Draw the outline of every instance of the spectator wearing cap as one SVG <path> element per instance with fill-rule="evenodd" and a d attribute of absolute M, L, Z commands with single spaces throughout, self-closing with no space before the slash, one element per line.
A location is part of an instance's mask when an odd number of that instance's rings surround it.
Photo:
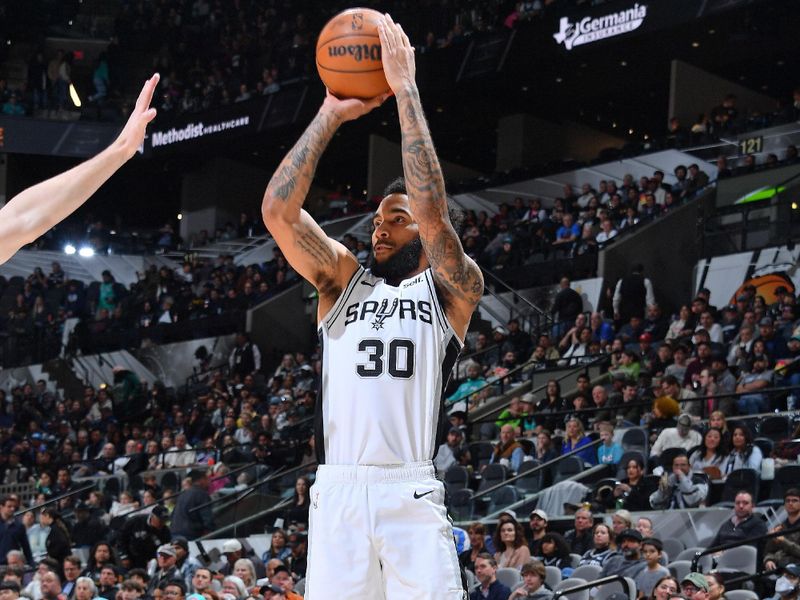
<path fill-rule="evenodd" d="M 704 575 L 698 572 L 693 572 L 687 574 L 682 580 L 680 585 L 681 593 L 689 600 L 709 600 L 709 588 L 708 583 Z"/>
<path fill-rule="evenodd" d="M 127 556 L 133 568 L 146 568 L 148 563 L 156 553 L 157 548 L 169 542 L 171 535 L 167 522 L 170 512 L 162 505 L 157 503 L 149 514 L 139 514 L 130 517 L 126 520 L 118 539 L 118 544 L 121 552 Z"/>
<path fill-rule="evenodd" d="M 191 589 L 193 576 L 197 569 L 201 567 L 201 563 L 195 558 L 189 554 L 189 549 L 188 542 L 185 537 L 178 536 L 173 538 L 171 543 L 176 553 L 176 564 L 178 571 L 186 585 L 186 590 Z"/>
<path fill-rule="evenodd" d="M 541 509 L 534 509 L 530 514 L 529 519 L 529 523 L 531 531 L 531 540 L 529 544 L 530 556 L 541 556 L 541 541 L 547 532 L 548 522 L 548 517 L 545 511 Z"/>
<path fill-rule="evenodd" d="M 620 575 L 634 579 L 647 567 L 647 563 L 641 556 L 641 550 L 642 536 L 636 529 L 624 529 L 616 537 L 617 545 L 619 549 L 619 553 L 608 558 L 603 566 L 601 577 L 606 577 L 614 575 Z"/>
<path fill-rule="evenodd" d="M 742 394 L 736 400 L 739 413 L 743 415 L 752 415 L 770 411 L 770 401 L 768 395 L 759 391 L 771 387 L 774 373 L 768 369 L 768 357 L 762 354 L 753 356 L 751 371 L 743 373 L 736 388 L 736 392 Z"/>
<path fill-rule="evenodd" d="M 294 592 L 294 585 L 295 583 L 290 574 L 287 567 L 283 566 L 279 566 L 274 571 L 273 575 L 270 579 L 271 583 L 275 584 L 281 588 L 286 596 L 287 600 L 302 600 L 302 596 Z"/>
<path fill-rule="evenodd" d="M 800 562 L 800 532 L 794 532 L 766 540 L 763 563 L 765 569 L 772 570 L 785 567 L 789 564 Z M 800 525 L 800 488 L 789 488 L 784 494 L 784 508 L 786 512 L 786 518 L 777 526 L 771 532 L 791 529 Z"/>
<path fill-rule="evenodd" d="M 288 544 L 291 550 L 291 555 L 286 559 L 293 578 L 299 580 L 305 577 L 307 571 L 308 551 L 308 538 L 306 534 L 301 532 L 294 532 L 289 534 L 289 539 Z"/>
<path fill-rule="evenodd" d="M 459 554 L 459 561 L 463 568 L 475 572 L 475 562 L 479 555 L 483 553 L 488 553 L 485 542 L 486 530 L 485 526 L 481 522 L 475 521 L 467 528 L 467 532 L 470 543 L 470 548 Z"/>
<path fill-rule="evenodd" d="M 543 563 L 535 560 L 531 560 L 524 564 L 521 569 L 521 573 L 523 580 L 511 593 L 508 600 L 550 600 L 554 595 L 544 584 L 546 576 L 546 569 Z"/>
<path fill-rule="evenodd" d="M 173 580 L 180 579 L 181 577 L 177 567 L 177 554 L 174 548 L 171 544 L 167 543 L 157 547 L 156 555 L 157 567 L 148 584 L 147 592 L 149 596 L 153 596 L 156 589 L 162 589 L 162 584 Z"/>
<path fill-rule="evenodd" d="M 100 519 L 92 514 L 92 507 L 86 501 L 80 501 L 76 504 L 74 513 L 76 521 L 72 529 L 72 542 L 73 546 L 82 547 L 88 547 L 93 546 L 102 540 L 106 539 L 108 528 Z"/>
<path fill-rule="evenodd" d="M 670 571 L 665 567 L 661 563 L 663 555 L 663 545 L 660 539 L 649 537 L 643 539 L 641 545 L 641 554 L 646 564 L 646 568 L 640 571 L 635 578 L 636 587 L 637 591 L 643 593 L 645 597 L 649 597 L 658 581 L 664 577 L 670 575 Z"/>
<path fill-rule="evenodd" d="M 734 514 L 722 523 L 717 533 L 709 545 L 710 547 L 737 542 L 744 544 L 746 540 L 767 534 L 767 525 L 761 514 L 754 512 L 755 504 L 751 493 L 743 490 L 736 494 L 734 502 Z M 757 548 L 762 544 L 758 544 Z"/>
<path fill-rule="evenodd" d="M 451 467 L 461 463 L 466 450 L 463 443 L 463 433 L 461 429 L 457 427 L 451 427 L 448 432 L 446 442 L 441 444 L 437 450 L 434 461 L 434 465 L 438 473 L 444 473 Z"/>
<path fill-rule="evenodd" d="M 686 451 L 696 447 L 702 443 L 702 437 L 699 432 L 691 428 L 692 420 L 689 414 L 683 413 L 678 417 L 676 426 L 672 428 L 665 428 L 659 435 L 652 447 L 650 453 L 650 457 L 658 457 L 666 450 L 672 448 L 681 448 Z"/>
<path fill-rule="evenodd" d="M 650 502 L 653 509 L 667 509 L 696 508 L 704 502 L 708 493 L 708 483 L 703 475 L 691 473 L 688 455 L 683 451 L 674 457 L 670 472 L 664 472 L 660 479 L 658 489 L 651 494 Z"/>
<path fill-rule="evenodd" d="M 18 504 L 12 496 L 5 496 L 0 499 L 0 564 L 6 564 L 6 557 L 9 551 L 14 550 L 18 550 L 22 551 L 28 564 L 33 564 L 33 558 L 25 528 L 21 521 L 17 520 L 14 515 Z"/>
<path fill-rule="evenodd" d="M 769 600 L 798 600 L 800 597 L 800 564 L 793 563 L 786 566 L 781 569 L 781 575 L 775 583 L 775 595 Z"/>
<path fill-rule="evenodd" d="M 282 588 L 274 584 L 270 583 L 266 583 L 259 588 L 259 592 L 262 596 L 264 600 L 285 600 L 286 596 L 284 593 Z"/>
<path fill-rule="evenodd" d="M 477 588 L 472 591 L 470 595 L 470 600 L 508 600 L 512 590 L 497 580 L 496 573 L 498 567 L 494 558 L 489 553 L 484 553 L 479 555 L 475 561 L 475 574 L 480 584 Z"/>
<path fill-rule="evenodd" d="M 191 486 L 182 492 L 178 497 L 176 505 L 172 513 L 171 531 L 173 535 L 181 536 L 191 541 L 214 529 L 213 512 L 208 504 L 211 499 L 207 491 L 208 487 L 208 478 L 206 470 L 194 469 L 190 472 Z"/>
<path fill-rule="evenodd" d="M 638 336 L 638 352 L 640 359 L 641 369 L 652 373 L 653 369 L 658 357 L 657 352 L 653 346 L 654 338 L 650 332 L 645 331 Z"/>

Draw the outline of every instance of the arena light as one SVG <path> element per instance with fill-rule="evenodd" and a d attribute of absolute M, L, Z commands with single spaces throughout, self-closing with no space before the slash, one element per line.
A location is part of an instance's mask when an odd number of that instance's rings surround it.
<path fill-rule="evenodd" d="M 94 256 L 94 249 L 88 246 L 84 246 L 80 248 L 78 252 L 79 256 L 86 258 Z"/>
<path fill-rule="evenodd" d="M 68 243 L 68 244 L 65 245 L 63 250 L 65 254 L 70 255 L 74 255 L 77 251 L 74 245 Z"/>
<path fill-rule="evenodd" d="M 182 220 L 183 216 L 182 213 L 178 213 L 177 216 L 177 220 Z"/>
<path fill-rule="evenodd" d="M 81 100 L 77 92 L 77 91 L 72 83 L 70 83 L 69 88 L 69 94 L 71 99 L 73 103 L 76 108 L 80 108 L 82 105 Z"/>

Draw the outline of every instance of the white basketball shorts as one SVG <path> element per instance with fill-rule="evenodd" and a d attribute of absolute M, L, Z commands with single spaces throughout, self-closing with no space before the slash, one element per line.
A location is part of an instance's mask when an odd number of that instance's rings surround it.
<path fill-rule="evenodd" d="M 321 465 L 310 491 L 310 508 L 308 567 L 305 600 L 328 600 L 332 598 L 375 600 L 463 600 L 467 597 L 462 583 L 452 528 L 444 504 L 444 485 L 435 478 L 433 465 L 429 461 L 393 466 Z"/>

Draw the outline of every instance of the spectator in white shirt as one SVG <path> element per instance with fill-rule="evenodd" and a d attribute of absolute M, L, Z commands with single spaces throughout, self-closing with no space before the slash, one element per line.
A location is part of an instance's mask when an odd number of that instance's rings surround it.
<path fill-rule="evenodd" d="M 673 448 L 682 448 L 687 451 L 701 444 L 702 440 L 701 434 L 691 428 L 692 419 L 689 414 L 683 412 L 678 418 L 676 427 L 666 428 L 661 432 L 652 447 L 650 453 L 651 457 L 656 457 L 661 455 L 666 449 Z"/>
<path fill-rule="evenodd" d="M 711 312 L 705 311 L 700 314 L 699 322 L 695 330 L 696 331 L 703 329 L 707 331 L 712 343 L 724 344 L 724 334 L 721 325 L 715 322 Z"/>
<path fill-rule="evenodd" d="M 601 231 L 597 234 L 596 239 L 597 243 L 601 245 L 606 243 L 617 235 L 618 235 L 618 231 L 614 227 L 612 220 L 607 218 L 602 220 L 600 225 Z"/>

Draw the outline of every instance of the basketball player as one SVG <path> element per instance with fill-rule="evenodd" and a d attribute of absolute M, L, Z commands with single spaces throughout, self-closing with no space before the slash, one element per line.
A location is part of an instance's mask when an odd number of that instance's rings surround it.
<path fill-rule="evenodd" d="M 267 187 L 262 206 L 264 221 L 291 265 L 319 291 L 318 320 L 323 359 L 321 391 L 317 406 L 315 433 L 320 468 L 311 491 L 309 565 L 305 598 L 414 599 L 460 600 L 466 597 L 461 580 L 451 526 L 446 514 L 443 485 L 435 478 L 432 463 L 442 408 L 441 395 L 484 287 L 481 271 L 465 253 L 449 220 L 443 178 L 416 87 L 414 51 L 401 27 L 386 16 L 379 26 L 384 71 L 399 108 L 405 188 L 397 184 L 389 188 L 373 218 L 371 268 L 364 270 L 342 244 L 327 237 L 302 206 L 319 159 L 339 126 L 376 108 L 387 96 L 367 100 L 340 100 L 328 93 L 316 117 L 277 169 Z"/>
<path fill-rule="evenodd" d="M 107 148 L 91 159 L 67 171 L 33 186 L 18 194 L 0 209 L 0 264 L 4 263 L 24 245 L 32 242 L 77 209 L 107 180 L 136 153 L 143 142 L 146 126 L 156 116 L 156 110 L 149 106 L 160 75 L 154 74 L 144 85 L 128 120 L 117 139 Z"/>

